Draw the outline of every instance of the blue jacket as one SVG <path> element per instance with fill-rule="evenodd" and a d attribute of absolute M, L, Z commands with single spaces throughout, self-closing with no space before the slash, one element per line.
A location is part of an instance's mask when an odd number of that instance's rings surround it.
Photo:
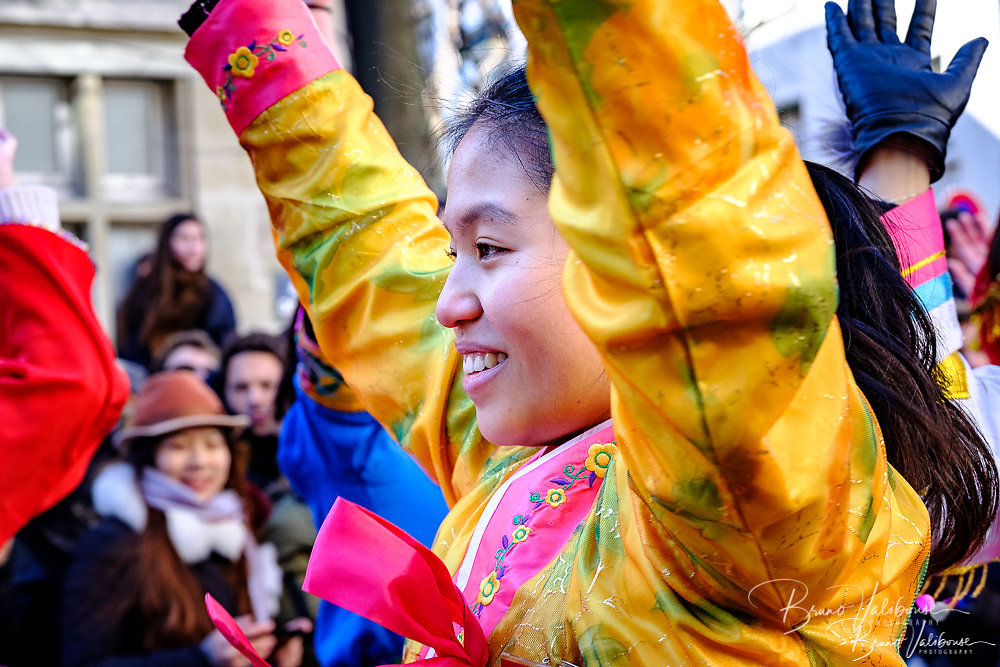
<path fill-rule="evenodd" d="M 318 529 L 337 497 L 343 497 L 372 511 L 403 529 L 424 544 L 430 546 L 447 509 L 440 489 L 402 448 L 394 442 L 368 413 L 335 411 L 314 401 L 302 388 L 296 376 L 295 384 L 297 400 L 284 416 L 278 451 L 279 465 L 295 490 L 311 509 Z M 324 667 L 342 667 L 397 663 L 401 660 L 403 639 L 372 622 L 326 602 L 321 602 L 315 626 L 314 637 L 316 657 Z"/>

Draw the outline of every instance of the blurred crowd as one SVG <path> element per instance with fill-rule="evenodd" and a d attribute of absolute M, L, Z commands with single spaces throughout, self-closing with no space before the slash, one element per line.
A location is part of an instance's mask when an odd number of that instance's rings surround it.
<path fill-rule="evenodd" d="M 3 616 L 0 634 L 0 665 L 240 665 L 247 660 L 210 624 L 202 598 L 207 591 L 229 608 L 243 612 L 241 623 L 259 651 L 280 666 L 391 663 L 402 651 L 402 638 L 301 591 L 317 528 L 337 497 L 346 497 L 391 517 L 428 544 L 446 510 L 440 491 L 364 412 L 336 413 L 323 407 L 316 370 L 323 363 L 302 309 L 279 336 L 255 330 L 241 335 L 233 305 L 224 288 L 206 272 L 209 245 L 206 224 L 192 213 L 179 213 L 162 222 L 153 251 L 136 258 L 135 278 L 119 308 L 115 364 L 127 373 L 130 397 L 121 420 L 83 464 L 83 479 L 66 497 L 27 522 L 5 546 L 0 583 Z M 2 145 L 9 172 L 17 140 L 4 132 Z M 12 186 L 7 193 L 29 190 Z"/>

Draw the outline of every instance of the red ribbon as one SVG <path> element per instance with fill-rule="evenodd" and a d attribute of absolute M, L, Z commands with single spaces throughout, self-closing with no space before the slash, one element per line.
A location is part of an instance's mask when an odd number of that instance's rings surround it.
<path fill-rule="evenodd" d="M 486 667 L 490 655 L 483 631 L 445 565 L 436 555 L 398 527 L 357 505 L 341 498 L 336 501 L 318 533 L 306 574 L 303 590 L 368 619 L 396 633 L 434 649 L 438 657 L 421 660 L 418 664 L 446 667 Z M 463 642 L 458 639 L 458 629 L 464 634 Z"/>

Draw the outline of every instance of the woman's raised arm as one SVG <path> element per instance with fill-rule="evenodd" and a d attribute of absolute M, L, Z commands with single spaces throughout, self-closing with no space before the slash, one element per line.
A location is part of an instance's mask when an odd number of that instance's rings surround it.
<path fill-rule="evenodd" d="M 222 0 L 194 33 L 185 55 L 217 95 L 241 143 L 250 156 L 271 217 L 278 258 L 289 273 L 314 323 L 320 346 L 369 411 L 395 439 L 413 452 L 441 485 L 449 504 L 468 491 L 491 452 L 476 429 L 474 407 L 461 389 L 460 362 L 453 345 L 453 334 L 438 325 L 433 309 L 450 266 L 448 235 L 436 216 L 437 200 L 416 171 L 406 163 L 372 109 L 372 101 L 337 61 L 316 30 L 306 5 L 299 0 Z"/>
<path fill-rule="evenodd" d="M 837 291 L 830 228 L 789 133 L 780 126 L 773 104 L 751 71 L 740 37 L 717 2 L 688 0 L 574 3 L 522 0 L 514 8 L 529 41 L 529 80 L 551 130 L 556 169 L 549 209 L 572 249 L 562 283 L 572 311 L 601 352 L 613 384 L 612 411 L 621 459 L 630 474 L 616 476 L 622 527 L 635 521 L 647 544 L 680 544 L 682 548 L 646 554 L 669 576 L 670 586 L 692 601 L 704 599 L 788 626 L 806 623 L 800 633 L 828 646 L 843 628 L 843 613 L 855 613 L 872 599 L 913 600 L 929 547 L 926 512 L 914 491 L 888 467 L 879 429 L 847 366 L 836 319 Z M 906 619 L 904 612 L 863 634 L 865 647 L 890 646 Z M 609 544 L 601 546 L 601 562 L 630 567 Z M 808 609 L 837 609 L 842 603 L 854 611 L 815 618 Z"/>

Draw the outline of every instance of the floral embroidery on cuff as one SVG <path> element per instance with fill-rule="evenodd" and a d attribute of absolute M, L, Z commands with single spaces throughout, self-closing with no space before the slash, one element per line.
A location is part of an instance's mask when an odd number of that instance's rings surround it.
<path fill-rule="evenodd" d="M 289 46 L 298 41 L 299 45 L 304 48 L 308 46 L 303 33 L 296 36 L 293 31 L 286 29 L 279 31 L 276 37 L 266 45 L 261 45 L 255 40 L 246 46 L 241 46 L 228 56 L 226 65 L 221 68 L 227 72 L 225 81 L 215 90 L 224 110 L 235 94 L 237 77 L 249 79 L 253 77 L 262 57 L 267 62 L 274 61 L 278 53 L 287 51 Z"/>
<path fill-rule="evenodd" d="M 511 538 L 513 544 L 515 544 L 523 542 L 527 539 L 531 532 L 530 528 L 524 525 L 521 525 L 513 531 Z"/>
<path fill-rule="evenodd" d="M 253 76 L 257 65 L 259 64 L 259 58 L 248 47 L 242 46 L 233 53 L 228 56 L 228 66 L 233 75 L 249 78 Z"/>

